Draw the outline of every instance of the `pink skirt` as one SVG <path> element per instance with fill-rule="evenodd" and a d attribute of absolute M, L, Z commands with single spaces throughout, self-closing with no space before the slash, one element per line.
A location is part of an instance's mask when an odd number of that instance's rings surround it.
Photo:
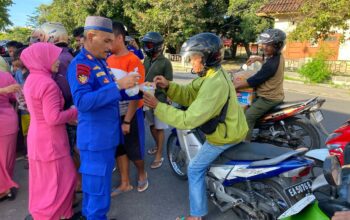
<path fill-rule="evenodd" d="M 46 162 L 33 160 L 29 159 L 29 211 L 35 220 L 57 220 L 63 218 L 69 218 L 73 215 L 73 211 L 72 207 L 77 177 L 77 172 L 71 157 L 67 156 L 53 161 Z"/>
<path fill-rule="evenodd" d="M 5 192 L 13 187 L 19 188 L 18 187 L 18 185 L 12 180 L 14 171 L 16 155 L 16 154 L 16 153 L 17 131 L 16 133 L 4 136 L 0 136 L 0 193 L 1 193 Z"/>

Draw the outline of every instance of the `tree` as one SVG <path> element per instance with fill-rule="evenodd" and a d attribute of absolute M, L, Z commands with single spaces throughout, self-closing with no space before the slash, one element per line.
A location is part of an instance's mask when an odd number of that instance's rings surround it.
<path fill-rule="evenodd" d="M 160 32 L 163 36 L 167 44 L 171 46 L 176 47 L 194 33 L 201 31 L 203 26 L 203 21 L 195 19 L 200 12 L 200 8 L 204 5 L 204 0 L 185 1 L 171 0 L 165 1 L 151 0 L 147 1 L 141 0 L 124 1 L 124 8 L 126 15 L 130 17 L 136 28 L 142 36 L 143 35 L 150 31 Z"/>
<path fill-rule="evenodd" d="M 4 28 L 8 25 L 12 25 L 12 23 L 9 18 L 10 17 L 8 11 L 8 7 L 12 5 L 13 4 L 12 0 L 0 0 L 0 30 L 4 30 Z"/>
<path fill-rule="evenodd" d="M 300 40 L 300 41 L 313 39 L 317 40 L 320 39 L 324 39 L 328 37 L 328 35 L 334 33 L 336 27 L 337 28 L 342 29 L 344 32 L 349 29 L 348 23 L 347 22 L 350 18 L 350 0 L 320 0 L 316 1 L 312 0 L 304 0 L 300 10 L 300 15 L 296 20 L 298 21 L 296 29 L 289 35 L 290 39 L 295 40 Z"/>
<path fill-rule="evenodd" d="M 32 31 L 33 30 L 25 27 L 14 27 L 13 29 L 9 29 L 4 32 L 0 33 L 0 40 L 13 40 L 18 41 L 24 43 L 26 43 L 28 38 L 30 35 Z"/>
<path fill-rule="evenodd" d="M 31 25 L 36 27 L 41 24 L 45 22 L 60 22 L 66 27 L 67 31 L 71 33 L 76 27 L 83 26 L 85 21 L 85 18 L 90 15 L 95 15 L 107 17 L 113 20 L 121 21 L 127 26 L 131 25 L 130 19 L 124 16 L 123 5 L 123 0 L 55 0 L 49 5 L 40 5 L 37 9 L 36 13 L 30 17 L 30 21 Z"/>
<path fill-rule="evenodd" d="M 226 23 L 223 27 L 223 34 L 227 36 L 228 38 L 232 38 L 234 43 L 232 47 L 234 54 L 236 54 L 237 44 L 243 44 L 245 47 L 248 56 L 252 55 L 249 48 L 249 43 L 255 42 L 259 34 L 266 29 L 273 27 L 273 20 L 268 18 L 260 17 L 256 16 L 256 11 L 264 4 L 269 0 L 230 0 L 227 16 Z"/>

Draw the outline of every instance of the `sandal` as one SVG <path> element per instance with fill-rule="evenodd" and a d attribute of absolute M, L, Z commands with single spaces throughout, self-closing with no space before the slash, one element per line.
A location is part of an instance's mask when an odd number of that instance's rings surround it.
<path fill-rule="evenodd" d="M 137 191 L 139 192 L 143 192 L 148 189 L 149 184 L 148 179 L 147 172 L 146 175 L 146 179 L 141 181 L 138 181 Z"/>
<path fill-rule="evenodd" d="M 164 159 L 163 157 L 158 161 L 153 161 L 150 167 L 153 169 L 155 169 L 161 167 L 163 163 Z"/>
<path fill-rule="evenodd" d="M 157 153 L 158 149 L 159 148 L 155 147 L 150 149 L 146 152 L 150 155 L 153 155 Z"/>
<path fill-rule="evenodd" d="M 121 190 L 117 188 L 113 188 L 111 193 L 111 197 L 112 197 L 125 193 L 129 192 L 133 190 L 133 186 L 131 185 L 130 184 L 126 190 Z"/>

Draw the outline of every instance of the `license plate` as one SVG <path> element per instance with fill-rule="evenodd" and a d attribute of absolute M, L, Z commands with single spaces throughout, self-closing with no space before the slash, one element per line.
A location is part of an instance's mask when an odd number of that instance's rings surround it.
<path fill-rule="evenodd" d="M 317 112 L 313 112 L 312 115 L 315 120 L 318 124 L 320 122 L 324 119 L 323 115 L 321 111 L 315 111 Z"/>
<path fill-rule="evenodd" d="M 285 193 L 290 197 L 296 197 L 300 195 L 306 195 L 311 193 L 312 191 L 312 182 L 311 180 L 307 180 L 307 181 L 302 182 L 292 186 L 285 189 Z"/>

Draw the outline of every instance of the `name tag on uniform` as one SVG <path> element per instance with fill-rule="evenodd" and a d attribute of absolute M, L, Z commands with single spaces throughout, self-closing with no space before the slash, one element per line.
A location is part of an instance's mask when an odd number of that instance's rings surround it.
<path fill-rule="evenodd" d="M 105 76 L 106 74 L 107 73 L 100 71 L 102 72 L 99 72 L 95 75 L 98 77 Z"/>

